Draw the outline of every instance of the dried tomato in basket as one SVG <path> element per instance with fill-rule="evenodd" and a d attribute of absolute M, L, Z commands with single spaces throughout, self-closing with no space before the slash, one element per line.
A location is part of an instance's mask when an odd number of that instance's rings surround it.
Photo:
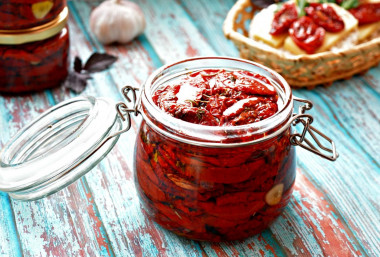
<path fill-rule="evenodd" d="M 332 7 L 326 4 L 312 3 L 311 2 L 309 6 L 305 8 L 305 11 L 308 17 L 310 17 L 314 22 L 316 24 L 321 27 L 323 27 L 326 31 L 333 32 L 339 32 L 343 30 L 345 26 L 344 22 L 342 19 L 335 11 Z"/>
<path fill-rule="evenodd" d="M 284 33 L 286 33 L 294 21 L 296 21 L 298 17 L 298 14 L 297 9 L 294 3 L 286 3 L 281 6 L 280 10 L 275 13 L 270 34 L 274 35 L 278 35 Z"/>
<path fill-rule="evenodd" d="M 350 13 L 359 21 L 359 25 L 367 24 L 375 22 L 380 21 L 380 3 L 365 3 L 367 4 L 362 4 L 355 8 L 349 10 Z"/>
<path fill-rule="evenodd" d="M 325 35 L 325 31 L 322 27 L 318 27 L 310 17 L 303 16 L 292 24 L 289 30 L 289 34 L 290 36 L 296 44 L 298 46 L 309 54 L 313 54 L 323 43 Z"/>

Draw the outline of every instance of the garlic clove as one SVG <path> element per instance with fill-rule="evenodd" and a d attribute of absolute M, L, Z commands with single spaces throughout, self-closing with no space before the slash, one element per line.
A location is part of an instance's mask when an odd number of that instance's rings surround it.
<path fill-rule="evenodd" d="M 31 5 L 32 12 L 33 14 L 36 19 L 41 19 L 43 18 L 49 13 L 53 6 L 54 5 L 52 1 L 49 0 L 49 1 L 38 2 Z"/>
<path fill-rule="evenodd" d="M 265 200 L 268 205 L 272 206 L 277 204 L 281 202 L 284 186 L 281 182 L 280 184 L 275 185 L 266 193 Z"/>
<path fill-rule="evenodd" d="M 115 42 L 123 44 L 129 42 L 144 31 L 146 24 L 144 15 L 140 7 L 136 4 L 132 2 L 123 0 L 107 0 L 93 10 L 90 16 L 90 27 L 92 31 L 101 43 L 106 44 L 114 43 Z"/>

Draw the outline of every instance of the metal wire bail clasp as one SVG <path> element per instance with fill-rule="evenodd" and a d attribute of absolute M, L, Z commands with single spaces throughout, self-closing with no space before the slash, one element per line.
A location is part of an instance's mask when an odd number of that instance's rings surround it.
<path fill-rule="evenodd" d="M 292 120 L 295 127 L 298 123 L 302 123 L 303 127 L 303 130 L 301 134 L 298 133 L 291 135 L 290 140 L 291 144 L 296 146 L 300 146 L 305 149 L 310 151 L 322 157 L 331 161 L 335 161 L 339 156 L 336 150 L 335 143 L 331 139 L 321 132 L 312 126 L 310 125 L 313 121 L 313 117 L 309 114 L 305 114 L 306 111 L 311 109 L 313 106 L 312 102 L 300 98 L 294 97 L 294 100 L 301 102 L 306 104 L 299 107 L 299 114 L 293 114 Z M 323 145 L 318 138 L 318 136 L 323 138 L 331 144 L 330 148 Z M 311 141 L 306 138 L 308 132 L 312 138 L 317 145 L 320 149 L 313 145 Z M 331 153 L 331 155 L 322 152 L 321 150 Z"/>
<path fill-rule="evenodd" d="M 119 115 L 123 122 L 126 122 L 126 126 L 124 129 L 119 132 L 119 134 L 128 131 L 131 127 L 131 114 L 132 112 L 136 116 L 139 114 L 137 100 L 137 96 L 136 91 L 139 91 L 139 89 L 131 86 L 126 86 L 122 88 L 122 92 L 125 98 L 128 102 L 133 102 L 133 108 L 129 108 L 125 103 L 121 102 L 116 105 L 116 109 Z M 133 101 L 131 100 L 129 96 L 128 97 L 129 92 L 132 92 L 132 95 Z"/>

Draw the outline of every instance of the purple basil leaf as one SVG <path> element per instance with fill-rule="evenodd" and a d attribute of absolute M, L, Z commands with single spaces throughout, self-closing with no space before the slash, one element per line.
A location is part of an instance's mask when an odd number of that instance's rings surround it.
<path fill-rule="evenodd" d="M 75 72 L 69 72 L 69 74 L 68 76 L 63 84 L 64 87 L 74 91 L 76 93 L 80 93 L 86 88 L 87 84 L 87 80 L 91 78 L 92 77 L 88 74 L 83 74 Z"/>
<path fill-rule="evenodd" d="M 275 3 L 279 2 L 279 0 L 251 0 L 251 3 L 256 6 L 259 7 L 263 8 L 267 7 L 272 4 Z"/>
<path fill-rule="evenodd" d="M 74 60 L 74 70 L 78 73 L 80 73 L 83 68 L 82 63 L 82 61 L 77 55 Z"/>
<path fill-rule="evenodd" d="M 95 53 L 91 55 L 91 56 L 87 61 L 84 66 L 83 69 L 89 72 L 95 72 L 102 71 L 106 69 L 111 65 L 117 60 L 117 57 L 115 56 L 104 53 L 103 54 L 97 53 Z"/>

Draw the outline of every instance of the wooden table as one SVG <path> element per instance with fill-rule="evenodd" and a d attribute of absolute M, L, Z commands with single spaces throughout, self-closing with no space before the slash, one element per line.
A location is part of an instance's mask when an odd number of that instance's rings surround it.
<path fill-rule="evenodd" d="M 336 162 L 326 161 L 300 148 L 297 149 L 297 178 L 291 202 L 283 213 L 270 228 L 258 235 L 239 242 L 213 243 L 191 241 L 177 236 L 161 228 L 144 216 L 134 187 L 132 167 L 134 138 L 137 126 L 121 137 L 117 145 L 105 159 L 84 177 L 67 188 L 45 199 L 33 202 L 12 201 L 6 193 L 0 193 L 0 256 L 257 256 L 283 256 L 288 255 L 311 256 L 380 256 L 380 171 L 379 167 L 380 153 L 380 66 L 370 70 L 366 75 L 335 83 L 329 88 L 318 87 L 313 90 L 294 90 L 294 95 L 314 101 L 315 125 L 335 140 L 340 157 Z M 188 57 L 206 55 L 222 55 L 238 57 L 238 52 L 232 43 L 225 39 L 221 29 L 224 18 L 235 1 L 229 0 L 187 0 L 167 1 L 143 0 L 137 1 L 144 11 L 147 21 L 147 27 L 144 35 L 124 46 L 102 46 L 91 33 L 89 27 L 89 14 L 97 1 L 70 1 L 71 58 L 77 55 L 86 60 L 93 51 L 106 52 L 119 56 L 119 60 L 108 71 L 96 74 L 82 94 L 110 97 L 116 101 L 123 100 L 119 89 L 127 84 L 138 86 L 157 68 L 164 64 Z M 1 135 L 0 148 L 18 130 L 47 108 L 75 95 L 61 87 L 39 93 L 16 97 L 0 97 L 0 119 Z"/>

